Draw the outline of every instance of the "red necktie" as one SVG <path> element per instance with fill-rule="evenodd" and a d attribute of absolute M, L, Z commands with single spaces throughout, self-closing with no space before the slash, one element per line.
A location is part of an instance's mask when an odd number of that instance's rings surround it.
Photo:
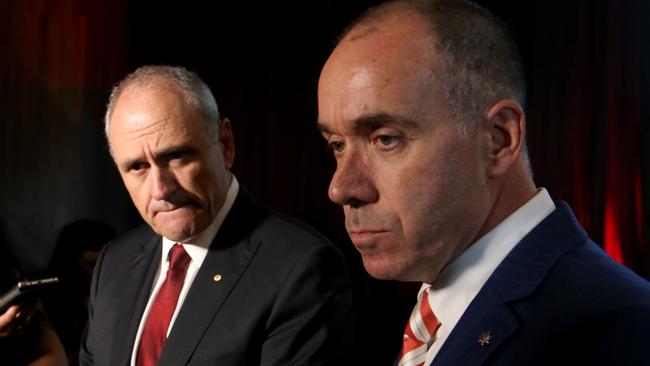
<path fill-rule="evenodd" d="M 191 259 L 181 244 L 175 244 L 169 252 L 169 266 L 165 280 L 160 289 L 151 307 L 142 335 L 139 347 L 136 366 L 155 366 L 160 356 L 164 344 L 167 337 L 167 331 L 176 307 L 180 292 L 183 286 L 187 267 Z"/>
<path fill-rule="evenodd" d="M 424 365 L 427 351 L 431 338 L 440 325 L 431 308 L 428 299 L 428 288 L 423 293 L 419 305 L 414 308 L 404 333 L 403 346 L 400 360 L 397 366 L 417 366 Z"/>

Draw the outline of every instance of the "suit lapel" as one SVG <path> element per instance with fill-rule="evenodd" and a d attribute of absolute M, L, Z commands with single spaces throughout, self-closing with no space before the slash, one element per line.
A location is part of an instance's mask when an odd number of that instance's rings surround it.
<path fill-rule="evenodd" d="M 496 350 L 521 326 L 519 312 L 527 306 L 526 298 L 540 285 L 554 264 L 569 250 L 587 239 L 586 233 L 582 229 L 566 204 L 562 202 L 556 202 L 557 208 L 544 220 L 522 239 L 497 268 L 471 303 L 447 339 L 431 365 L 481 365 Z M 518 301 L 517 307 L 509 306 L 513 301 Z"/>
<path fill-rule="evenodd" d="M 519 326 L 519 322 L 509 308 L 504 304 L 499 295 L 493 287 L 484 287 L 479 293 L 453 330 L 435 359 L 432 365 L 479 365 L 513 333 Z"/>
<path fill-rule="evenodd" d="M 145 238 L 131 259 L 129 269 L 125 275 L 123 282 L 123 291 L 118 294 L 120 311 L 115 321 L 113 339 L 113 353 L 112 351 L 110 365 L 129 365 L 133 346 L 141 316 L 146 306 L 154 276 L 159 266 L 161 255 L 160 247 L 161 237 L 152 233 L 152 235 Z"/>
<path fill-rule="evenodd" d="M 259 247 L 260 242 L 251 242 L 249 236 L 252 230 L 264 216 L 265 212 L 255 205 L 246 191 L 241 187 L 236 200 L 215 238 L 179 312 L 173 327 L 163 349 L 158 365 L 162 366 L 166 365 L 173 366 L 186 364 L 190 358 L 204 333 L 245 270 Z M 220 275 L 219 281 L 214 279 L 216 275 Z"/>

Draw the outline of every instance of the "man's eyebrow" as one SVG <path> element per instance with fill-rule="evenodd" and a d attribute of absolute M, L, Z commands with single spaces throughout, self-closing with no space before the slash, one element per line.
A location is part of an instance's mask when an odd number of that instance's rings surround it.
<path fill-rule="evenodd" d="M 317 128 L 319 132 L 324 133 L 331 133 L 330 129 L 328 128 L 326 124 L 320 121 L 317 121 Z"/>
<path fill-rule="evenodd" d="M 158 157 L 164 157 L 171 154 L 176 153 L 191 153 L 196 151 L 196 149 L 192 147 L 185 144 L 180 144 L 178 145 L 170 146 L 166 148 L 156 152 L 155 155 Z"/>
<path fill-rule="evenodd" d="M 127 160 L 126 160 L 117 165 L 119 166 L 118 167 L 123 170 L 127 170 L 135 164 L 142 161 L 142 159 L 140 158 L 132 158 Z"/>
<path fill-rule="evenodd" d="M 394 127 L 403 129 L 418 130 L 421 128 L 417 123 L 409 119 L 384 113 L 376 113 L 374 114 L 364 115 L 352 121 L 351 126 L 352 129 L 357 132 L 362 131 L 371 131 L 383 127 Z M 330 133 L 332 132 L 328 126 L 324 123 L 319 121 L 316 126 L 321 133 Z"/>
<path fill-rule="evenodd" d="M 171 154 L 176 153 L 188 153 L 190 154 L 196 152 L 196 149 L 190 146 L 183 144 L 171 146 L 156 152 L 155 155 L 158 159 L 163 158 Z M 126 169 L 138 163 L 146 160 L 146 158 L 142 157 L 138 157 L 134 158 L 131 158 L 118 165 Z"/>

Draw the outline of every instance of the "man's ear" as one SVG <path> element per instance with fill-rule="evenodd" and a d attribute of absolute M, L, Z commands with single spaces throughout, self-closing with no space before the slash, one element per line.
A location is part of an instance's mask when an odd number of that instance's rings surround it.
<path fill-rule="evenodd" d="M 525 115 L 520 105 L 516 101 L 509 99 L 497 101 L 488 111 L 486 115 L 488 126 L 489 138 L 488 177 L 496 177 L 504 175 L 519 159 L 525 143 L 525 132 L 526 126 Z"/>
<path fill-rule="evenodd" d="M 230 170 L 234 162 L 235 152 L 235 148 L 234 139 L 231 127 L 231 121 L 227 118 L 223 118 L 219 126 L 218 140 L 220 149 L 221 149 L 224 160 L 224 164 L 227 170 Z"/>

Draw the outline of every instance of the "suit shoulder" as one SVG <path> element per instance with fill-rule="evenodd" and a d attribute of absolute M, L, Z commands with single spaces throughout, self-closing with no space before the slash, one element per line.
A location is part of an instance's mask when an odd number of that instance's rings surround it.
<path fill-rule="evenodd" d="M 143 224 L 134 228 L 108 243 L 104 248 L 105 255 L 111 255 L 115 254 L 119 255 L 131 252 L 139 245 L 146 245 L 159 236 L 153 232 L 149 226 L 145 224 Z"/>
<path fill-rule="evenodd" d="M 556 282 L 561 283 L 563 288 L 570 288 L 574 290 L 569 292 L 576 295 L 578 301 L 592 301 L 605 309 L 609 307 L 620 308 L 628 307 L 633 308 L 643 307 L 650 311 L 650 283 L 626 267 L 616 262 L 591 240 L 587 240 L 582 244 L 577 246 L 568 252 L 559 260 L 553 272 L 552 276 Z"/>
<path fill-rule="evenodd" d="M 334 246 L 327 237 L 311 226 L 297 219 L 271 210 L 264 220 L 263 219 L 252 234 L 259 237 L 265 241 L 277 243 L 283 242 L 286 243 L 294 243 L 294 245 L 307 246 Z"/>
<path fill-rule="evenodd" d="M 276 212 L 270 211 L 268 215 L 255 226 L 250 235 L 250 242 L 259 243 L 256 257 L 263 260 L 266 266 L 273 267 L 279 273 L 283 273 L 299 263 L 315 261 L 326 263 L 333 268 L 340 268 L 346 266 L 344 257 L 340 250 L 324 235 L 309 225 L 297 219 Z"/>

